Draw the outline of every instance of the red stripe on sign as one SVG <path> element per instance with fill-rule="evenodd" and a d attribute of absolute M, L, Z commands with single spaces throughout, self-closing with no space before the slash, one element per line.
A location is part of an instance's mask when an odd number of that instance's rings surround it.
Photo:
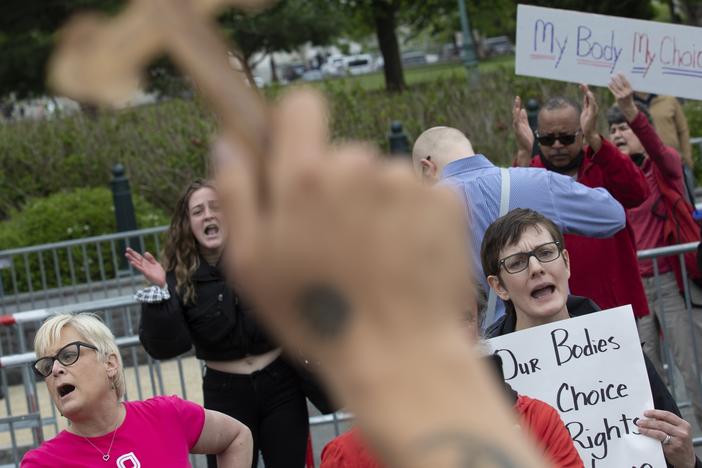
<path fill-rule="evenodd" d="M 4 315 L 0 316 L 0 326 L 9 326 L 13 325 L 17 322 L 16 321 L 13 315 Z"/>

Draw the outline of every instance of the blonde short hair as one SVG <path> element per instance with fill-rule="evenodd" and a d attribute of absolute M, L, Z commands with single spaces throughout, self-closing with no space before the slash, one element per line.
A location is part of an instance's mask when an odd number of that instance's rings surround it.
<path fill-rule="evenodd" d="M 113 334 L 97 315 L 91 313 L 71 314 L 66 312 L 49 317 L 41 326 L 37 332 L 34 342 L 34 347 L 37 357 L 45 356 L 50 348 L 54 347 L 60 340 L 61 332 L 64 327 L 70 326 L 88 343 L 94 345 L 97 349 L 99 361 L 105 362 L 110 354 L 114 354 L 117 358 L 118 370 L 112 381 L 118 400 L 121 400 L 125 392 L 125 379 L 121 355 Z"/>

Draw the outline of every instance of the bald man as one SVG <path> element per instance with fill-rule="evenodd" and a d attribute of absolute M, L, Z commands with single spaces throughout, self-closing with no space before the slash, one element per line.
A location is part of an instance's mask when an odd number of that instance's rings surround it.
<path fill-rule="evenodd" d="M 555 222 L 563 232 L 599 238 L 610 237 L 625 226 L 625 215 L 623 207 L 604 188 L 589 188 L 576 182 L 572 178 L 550 171 L 545 171 L 534 168 L 518 168 L 500 169 L 492 164 L 485 156 L 475 153 L 469 139 L 459 130 L 449 127 L 434 127 L 421 134 L 417 139 L 413 148 L 413 163 L 415 170 L 425 182 L 432 184 L 439 183 L 454 187 L 460 194 L 468 212 L 471 233 L 472 261 L 477 277 L 482 278 L 486 291 L 491 289 L 485 284 L 479 259 L 480 247 L 483 235 L 488 226 L 500 216 L 502 195 L 505 199 L 503 209 L 528 208 L 538 211 Z M 504 305 L 491 294 L 483 328 L 487 327 L 504 313 Z M 503 173 L 505 177 L 503 188 Z"/>

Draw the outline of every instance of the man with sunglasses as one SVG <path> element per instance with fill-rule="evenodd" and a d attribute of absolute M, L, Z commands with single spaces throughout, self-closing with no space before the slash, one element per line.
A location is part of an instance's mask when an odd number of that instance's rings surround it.
<path fill-rule="evenodd" d="M 649 190 L 643 172 L 624 154 L 614 145 L 603 138 L 597 131 L 598 106 L 595 96 L 586 85 L 580 85 L 583 98 L 582 108 L 577 102 L 566 97 L 552 97 L 545 102 L 538 115 L 537 130 L 534 134 L 528 124 L 526 113 L 517 96 L 513 110 L 513 124 L 518 144 L 517 165 L 544 168 L 550 171 L 566 175 L 589 187 L 603 187 L 627 209 L 636 208 L 648 198 Z M 565 235 L 565 245 L 574 262 L 569 283 L 572 294 L 592 298 L 603 310 L 630 303 L 637 318 L 649 315 L 649 309 L 642 283 L 638 275 L 632 273 L 638 270 L 635 239 L 631 227 L 627 222 L 626 227 L 610 238 L 598 239 L 571 234 Z M 534 136 L 539 144 L 539 152 L 532 160 L 532 152 Z"/>

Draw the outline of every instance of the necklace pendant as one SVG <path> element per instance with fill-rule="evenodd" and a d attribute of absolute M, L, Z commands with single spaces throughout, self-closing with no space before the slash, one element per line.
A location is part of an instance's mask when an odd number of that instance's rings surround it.
<path fill-rule="evenodd" d="M 102 456 L 102 457 L 105 462 L 109 461 L 110 457 L 109 453 Z"/>

